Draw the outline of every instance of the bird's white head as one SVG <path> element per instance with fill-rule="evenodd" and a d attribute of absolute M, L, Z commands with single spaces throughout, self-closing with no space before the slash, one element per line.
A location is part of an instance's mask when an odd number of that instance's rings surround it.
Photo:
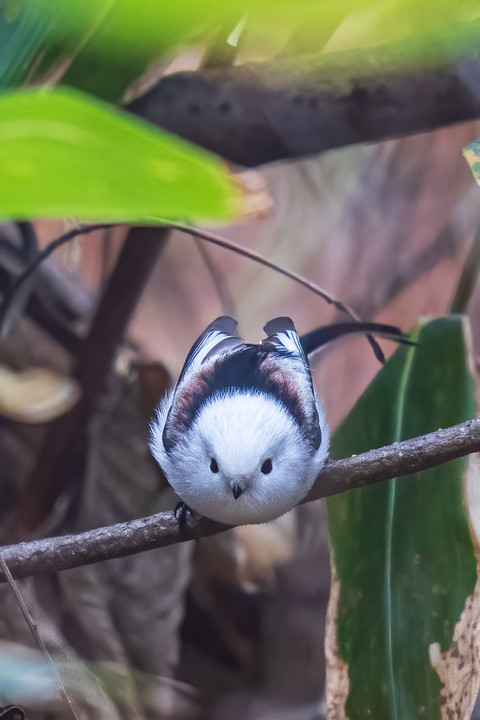
<path fill-rule="evenodd" d="M 189 430 L 168 454 L 160 442 L 152 442 L 153 453 L 165 471 L 171 485 L 186 504 L 198 513 L 227 524 L 242 524 L 256 522 L 266 522 L 283 514 L 305 497 L 326 457 L 328 444 L 315 453 L 303 437 L 298 425 L 283 404 L 275 398 L 264 393 L 243 391 L 216 393 L 201 409 Z M 162 427 L 161 418 L 157 426 Z"/>

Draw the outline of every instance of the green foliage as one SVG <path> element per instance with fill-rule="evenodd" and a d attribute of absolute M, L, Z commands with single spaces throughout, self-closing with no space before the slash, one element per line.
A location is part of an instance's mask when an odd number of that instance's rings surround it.
<path fill-rule="evenodd" d="M 444 651 L 450 646 L 455 625 L 474 586 L 476 577 L 476 561 L 464 503 L 463 482 L 466 460 L 460 459 L 419 474 L 354 491 L 327 500 L 332 549 L 332 562 L 341 584 L 338 611 L 338 643 L 340 655 L 348 666 L 349 686 L 346 714 L 350 720 L 381 718 L 385 720 L 416 718 L 440 719 L 440 681 L 429 660 L 429 646 L 437 641 Z M 471 351 L 465 333 L 466 320 L 455 316 L 421 324 L 412 336 L 419 341 L 418 347 L 400 347 L 363 395 L 333 438 L 332 456 L 342 457 L 379 447 L 458 423 L 475 416 L 474 387 L 468 356 Z"/>
<path fill-rule="evenodd" d="M 169 134 L 77 92 L 65 90 L 24 91 L 0 96 L 0 219 L 27 219 L 33 217 L 76 217 L 82 220 L 104 220 L 136 222 L 219 220 L 226 221 L 236 215 L 236 191 L 226 167 L 213 156 Z"/>
<path fill-rule="evenodd" d="M 50 41 L 50 37 L 46 20 L 38 17 L 28 10 L 21 11 L 17 0 L 0 3 L 0 91 L 17 86 L 24 82 L 29 76 L 35 63 L 42 52 L 42 48 Z"/>
<path fill-rule="evenodd" d="M 36 51 L 43 62 L 35 70 L 45 70 L 66 57 L 71 60 L 61 82 L 113 101 L 119 100 L 127 86 L 143 72 L 147 66 L 181 45 L 203 37 L 231 17 L 232 29 L 240 17 L 239 13 L 221 0 L 208 0 L 204 3 L 188 0 L 173 5 L 159 0 L 71 0 L 13 0 L 16 26 L 42 28 L 40 42 L 36 30 L 34 36 L 40 46 Z"/>
<path fill-rule="evenodd" d="M 197 42 L 204 43 L 220 28 L 233 30 L 241 20 L 246 20 L 242 45 L 244 57 L 273 56 L 302 28 L 309 28 L 309 50 L 320 51 L 325 40 L 324 29 L 329 28 L 328 35 L 337 29 L 332 47 L 366 47 L 405 39 L 409 40 L 408 54 L 412 63 L 422 63 L 422 55 L 434 46 L 438 49 L 448 42 L 447 52 L 474 50 L 478 43 L 479 30 L 468 26 L 479 14 L 478 4 L 472 0 L 359 0 L 243 0 L 234 4 L 216 0 L 179 0 L 173 4 L 160 0 L 7 0 L 0 4 L 0 30 L 1 50 L 0 87 L 41 76 L 43 72 L 67 57 L 70 61 L 62 82 L 113 101 L 119 99 L 128 85 L 154 61 L 166 57 L 183 46 Z M 457 42 L 452 44 L 444 38 L 459 25 Z M 318 28 L 318 44 L 315 46 L 315 28 Z"/>
<path fill-rule="evenodd" d="M 471 143 L 464 148 L 462 152 L 469 165 L 476 182 L 480 185 L 480 136 Z"/>

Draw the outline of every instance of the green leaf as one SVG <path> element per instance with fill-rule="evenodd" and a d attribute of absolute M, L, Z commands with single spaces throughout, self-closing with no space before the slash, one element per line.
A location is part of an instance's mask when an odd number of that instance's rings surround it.
<path fill-rule="evenodd" d="M 239 210 L 237 192 L 225 165 L 215 157 L 176 137 L 79 93 L 65 90 L 27 91 L 0 96 L 0 219 L 21 219 L 36 217 L 76 217 L 83 220 L 95 220 L 137 222 L 168 221 L 228 221 Z"/>
<path fill-rule="evenodd" d="M 47 0 L 17 0 L 27 15 L 35 13 L 40 25 L 47 23 L 49 28 L 49 45 L 62 48 L 64 54 L 70 57 L 71 61 L 62 79 L 63 83 L 91 93 L 113 102 L 119 100 L 128 86 L 145 71 L 150 64 L 187 44 L 203 39 L 220 24 L 231 20 L 232 29 L 241 17 L 241 11 L 222 0 L 184 0 L 174 5 L 161 0 Z"/>
<path fill-rule="evenodd" d="M 480 185 L 480 136 L 478 138 L 464 148 L 463 147 L 462 153 L 466 160 L 469 165 L 476 182 Z"/>
<path fill-rule="evenodd" d="M 48 27 L 48 19 L 39 17 L 28 8 L 21 8 L 17 0 L 8 0 L 0 5 L 0 90 L 12 88 L 22 83 L 28 76 L 34 63 L 41 55 L 43 46 L 49 36 Z"/>
<path fill-rule="evenodd" d="M 336 28 L 330 49 L 363 48 L 395 41 L 407 42 L 401 58 L 402 66 L 452 61 L 452 56 L 477 51 L 480 25 L 471 21 L 479 17 L 478 0 L 347 0 L 326 1 L 315 0 L 241 0 L 233 4 L 219 0 L 179 0 L 173 4 L 162 0 L 8 0 L 0 4 L 0 69 L 0 88 L 4 73 L 8 86 L 39 78 L 61 60 L 69 59 L 62 82 L 112 101 L 119 100 L 129 85 L 153 62 L 171 55 L 186 45 L 204 44 L 219 27 L 234 30 L 241 20 L 245 28 L 242 36 L 241 51 L 243 59 L 274 57 L 289 44 L 289 40 L 301 27 L 309 29 L 310 50 L 318 51 L 325 41 L 325 28 Z"/>
<path fill-rule="evenodd" d="M 466 460 L 460 459 L 419 474 L 350 492 L 327 500 L 336 591 L 338 595 L 337 616 L 337 639 L 340 667 L 348 668 L 348 690 L 344 687 L 344 710 L 349 720 L 380 718 L 384 720 L 441 719 L 441 683 L 428 658 L 436 642 L 444 652 L 450 647 L 455 627 L 476 581 L 476 560 L 464 503 L 463 486 Z M 332 439 L 332 456 L 344 457 L 459 423 L 475 415 L 474 388 L 467 321 L 456 316 L 420 324 L 412 335 L 420 344 L 416 347 L 401 347 L 389 361 L 363 395 Z M 326 683 L 339 683 L 334 672 Z"/>
<path fill-rule="evenodd" d="M 164 0 L 143 0 L 140 4 L 135 0 L 16 0 L 23 6 L 35 6 L 40 14 L 62 19 L 54 25 L 60 34 L 92 39 L 98 51 L 141 53 L 170 49 L 182 42 L 198 39 L 206 32 L 227 22 L 237 23 L 243 18 L 258 30 L 265 29 L 264 35 L 271 38 L 280 36 L 306 22 L 318 24 L 320 34 L 322 23 L 328 23 L 340 14 L 354 23 L 349 32 L 358 36 L 361 43 L 376 44 L 414 35 L 432 42 L 439 33 L 450 30 L 455 23 L 468 23 L 479 16 L 477 0 L 423 0 L 422 4 L 415 0 L 338 0 L 334 2 L 305 0 L 240 0 L 235 3 L 226 3 L 222 0 L 178 0 L 173 4 Z"/>

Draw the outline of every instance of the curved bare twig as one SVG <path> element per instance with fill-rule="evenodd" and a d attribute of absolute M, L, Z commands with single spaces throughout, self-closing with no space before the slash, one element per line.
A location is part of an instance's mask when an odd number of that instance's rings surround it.
<path fill-rule="evenodd" d="M 191 226 L 172 225 L 171 228 L 237 253 L 277 272 L 303 286 L 357 322 L 362 320 L 352 307 L 340 300 L 317 284 L 301 275 L 280 266 L 274 263 L 264 256 L 240 245 L 235 242 L 219 236 L 210 231 Z M 375 338 L 368 333 L 366 336 L 377 358 L 381 363 L 385 363 L 385 357 L 381 348 Z"/>
<path fill-rule="evenodd" d="M 0 565 L 6 580 L 9 584 L 27 624 L 43 656 L 54 675 L 59 694 L 71 712 L 75 720 L 79 720 L 79 716 L 72 701 L 67 692 L 63 683 L 57 667 L 50 654 L 35 622 L 24 598 L 20 590 L 11 574 L 7 564 L 0 552 Z"/>
<path fill-rule="evenodd" d="M 0 330 L 2 335 L 5 335 L 5 328 L 9 326 L 8 318 L 10 309 L 14 300 L 25 283 L 45 260 L 57 249 L 80 235 L 84 235 L 89 234 L 97 230 L 108 228 L 113 225 L 103 223 L 102 224 L 86 225 L 75 228 L 63 234 L 51 242 L 37 255 L 35 259 L 17 279 L 13 283 L 4 298 L 0 313 Z"/>
<path fill-rule="evenodd" d="M 328 292 L 318 285 L 299 274 L 282 267 L 260 254 L 250 250 L 232 241 L 205 230 L 195 227 L 179 225 L 171 225 L 169 229 L 174 229 L 193 237 L 198 238 L 229 250 L 248 258 L 285 276 L 303 286 L 356 321 L 362 320 L 355 310 Z M 99 224 L 97 225 L 85 226 L 72 230 L 53 241 L 40 253 L 34 262 L 16 280 L 5 298 L 0 315 L 0 328 L 2 332 L 11 306 L 16 295 L 25 282 L 45 259 L 51 255 L 56 249 L 81 234 L 87 234 L 96 230 L 109 228 L 115 226 L 111 224 Z M 368 334 L 366 336 L 377 358 L 382 363 L 386 362 L 382 349 L 374 337 Z"/>

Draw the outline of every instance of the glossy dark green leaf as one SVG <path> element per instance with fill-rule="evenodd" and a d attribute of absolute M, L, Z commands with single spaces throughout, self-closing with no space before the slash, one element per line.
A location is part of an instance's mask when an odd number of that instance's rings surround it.
<path fill-rule="evenodd" d="M 103 220 L 137 222 L 168 221 L 229 221 L 239 209 L 237 191 L 226 166 L 214 156 L 184 141 L 78 92 L 52 89 L 37 91 L 24 91 L 0 96 L 0 219 L 28 219 L 34 217 L 74 217 L 84 220 Z"/>
<path fill-rule="evenodd" d="M 460 459 L 422 473 L 357 490 L 329 499 L 328 511 L 336 591 L 340 593 L 336 609 L 338 654 L 348 670 L 348 693 L 343 702 L 348 720 L 366 720 L 372 718 L 399 720 L 422 718 L 441 720 L 441 682 L 429 659 L 431 647 L 448 650 L 467 597 L 473 592 L 476 578 L 476 560 L 465 507 L 463 488 L 466 459 Z M 338 458 L 386 445 L 464 421 L 475 414 L 474 391 L 467 321 L 455 316 L 421 324 L 412 335 L 420 341 L 418 347 L 400 347 L 363 395 L 332 439 L 332 456 Z M 337 679 L 332 675 L 326 682 L 335 683 Z"/>

